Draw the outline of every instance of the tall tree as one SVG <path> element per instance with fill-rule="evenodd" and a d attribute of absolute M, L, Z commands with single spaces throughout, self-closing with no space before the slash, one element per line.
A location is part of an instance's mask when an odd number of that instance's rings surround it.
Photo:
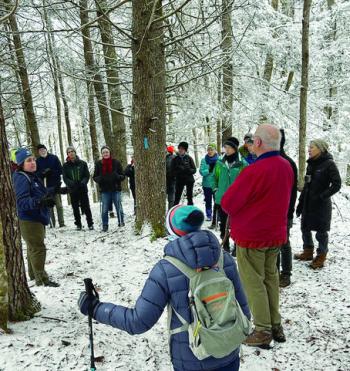
<path fill-rule="evenodd" d="M 302 29 L 302 60 L 301 83 L 300 93 L 299 124 L 299 160 L 298 187 L 302 189 L 304 182 L 305 167 L 306 157 L 305 151 L 306 143 L 307 112 L 308 85 L 309 77 L 309 28 L 310 12 L 312 0 L 304 0 L 303 10 Z"/>
<path fill-rule="evenodd" d="M 100 115 L 100 118 L 106 144 L 115 152 L 110 120 L 106 94 L 105 91 L 102 77 L 98 70 L 98 66 L 96 64 L 94 56 L 89 27 L 89 17 L 88 12 L 89 12 L 87 0 L 79 0 L 80 8 L 80 12 L 81 30 L 83 38 L 84 55 L 86 72 L 88 79 L 92 81 Z"/>
<path fill-rule="evenodd" d="M 228 138 L 232 136 L 232 126 L 233 92 L 233 71 L 232 48 L 232 44 L 233 36 L 231 16 L 232 16 L 232 0 L 222 0 L 222 42 L 221 44 L 225 62 L 222 69 L 222 79 L 223 83 L 222 96 L 222 106 L 223 110 L 222 125 L 222 141 L 224 142 Z"/>
<path fill-rule="evenodd" d="M 30 131 L 30 137 L 32 146 L 35 147 L 40 143 L 40 138 L 34 108 L 31 90 L 29 80 L 25 58 L 21 38 L 19 32 L 16 18 L 15 14 L 11 14 L 8 19 L 12 35 L 17 62 L 18 72 L 21 81 L 25 111 L 25 113 Z M 9 11 L 14 8 L 11 0 L 3 0 L 6 8 Z"/>
<path fill-rule="evenodd" d="M 165 152 L 162 156 L 165 145 L 165 117 L 166 107 L 165 84 L 165 63 L 163 19 L 162 15 L 163 11 L 161 0 L 153 1 L 132 1 L 132 24 L 133 90 L 132 115 L 132 139 L 135 159 L 136 193 L 137 206 L 136 211 L 136 228 L 140 230 L 144 223 L 150 223 L 156 238 L 165 234 L 164 226 L 165 210 Z"/>
<path fill-rule="evenodd" d="M 0 99 L 0 199 L 0 216 L 2 227 L 2 240 L 0 246 L 0 250 L 3 245 L 8 282 L 8 315 L 9 319 L 14 321 L 27 320 L 40 310 L 40 305 L 29 289 L 26 276 L 23 258 L 21 239 L 16 211 L 16 204 L 12 184 L 10 169 L 10 163 L 7 138 L 5 128 L 5 123 L 1 101 Z M 0 317 L 0 322 L 4 323 L 4 318 Z M 3 282 L 0 282 L 0 286 L 3 286 Z M 6 315 L 4 311 L 0 315 Z"/>
<path fill-rule="evenodd" d="M 124 119 L 124 111 L 120 88 L 120 80 L 118 72 L 118 58 L 113 37 L 111 23 L 106 13 L 108 9 L 107 2 L 106 0 L 95 0 L 97 10 L 98 22 L 101 35 L 101 39 L 103 44 L 103 50 L 106 69 L 106 74 L 108 86 L 110 107 L 111 111 L 112 131 L 114 146 L 114 154 L 125 167 L 127 163 L 126 146 L 126 129 Z M 127 182 L 123 182 L 123 185 L 127 185 Z"/>

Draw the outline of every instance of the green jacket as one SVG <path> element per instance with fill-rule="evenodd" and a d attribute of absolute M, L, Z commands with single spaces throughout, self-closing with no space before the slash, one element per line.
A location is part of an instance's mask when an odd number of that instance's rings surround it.
<path fill-rule="evenodd" d="M 214 169 L 211 173 L 210 170 L 210 168 L 205 159 L 204 157 L 201 161 L 199 171 L 203 178 L 202 181 L 202 186 L 205 187 L 209 188 L 213 188 L 214 182 Z"/>
<path fill-rule="evenodd" d="M 218 160 L 214 169 L 214 178 L 213 176 L 214 183 L 212 188 L 215 193 L 215 203 L 221 205 L 221 200 L 224 194 L 231 184 L 232 184 L 244 167 L 248 166 L 248 163 L 244 160 L 240 154 L 238 154 L 238 160 L 229 165 L 225 160 L 225 156 L 224 156 Z"/>

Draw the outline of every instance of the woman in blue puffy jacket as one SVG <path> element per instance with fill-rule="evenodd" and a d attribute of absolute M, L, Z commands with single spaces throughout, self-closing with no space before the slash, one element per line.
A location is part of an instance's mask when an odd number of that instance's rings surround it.
<path fill-rule="evenodd" d="M 78 304 L 82 313 L 86 315 L 91 314 L 97 321 L 125 331 L 132 335 L 146 332 L 157 322 L 167 304 L 171 304 L 172 308 L 189 323 L 192 321 L 188 296 L 189 288 L 189 279 L 167 260 L 162 259 L 154 266 L 136 303 L 135 308 L 130 308 L 110 303 L 102 303 L 95 296 L 89 295 L 85 292 L 81 293 Z M 217 238 L 209 231 L 199 230 L 204 220 L 204 215 L 199 209 L 193 206 L 187 206 L 177 205 L 169 211 L 167 219 L 167 229 L 175 239 L 165 246 L 165 256 L 175 257 L 193 269 L 215 266 L 219 259 L 221 248 Z M 222 359 L 211 357 L 200 360 L 195 357 L 189 346 L 188 331 L 171 334 L 170 343 L 171 360 L 175 371 L 202 370 L 234 371 L 239 369 L 239 348 L 235 349 L 232 353 Z M 224 252 L 224 269 L 227 277 L 232 281 L 235 291 L 236 298 L 239 303 L 244 314 L 250 319 L 250 313 L 245 295 L 240 281 L 235 262 L 231 256 Z M 171 331 L 182 326 L 175 313 L 172 314 L 170 327 Z"/>

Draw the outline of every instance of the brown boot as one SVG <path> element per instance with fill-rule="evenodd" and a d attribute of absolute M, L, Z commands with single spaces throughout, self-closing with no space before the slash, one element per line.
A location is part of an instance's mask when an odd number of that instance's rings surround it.
<path fill-rule="evenodd" d="M 303 252 L 298 254 L 294 254 L 294 259 L 298 260 L 307 261 L 311 261 L 313 258 L 313 248 L 304 248 Z"/>
<path fill-rule="evenodd" d="M 275 341 L 280 342 L 285 342 L 286 340 L 282 325 L 278 325 L 280 326 L 273 326 L 272 329 L 272 336 Z"/>
<path fill-rule="evenodd" d="M 320 254 L 315 257 L 310 265 L 311 268 L 316 269 L 322 268 L 324 267 L 324 263 L 326 259 L 327 254 Z"/>
<path fill-rule="evenodd" d="M 263 348 L 268 349 L 270 348 L 270 344 L 272 340 L 272 335 L 270 331 L 260 331 L 254 330 L 252 334 L 247 337 L 243 343 L 244 344 L 250 346 L 254 346 Z"/>

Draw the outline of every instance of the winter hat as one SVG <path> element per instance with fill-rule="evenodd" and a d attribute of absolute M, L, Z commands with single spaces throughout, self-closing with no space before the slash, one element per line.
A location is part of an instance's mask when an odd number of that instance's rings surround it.
<path fill-rule="evenodd" d="M 72 146 L 68 146 L 66 150 L 67 155 L 69 151 L 74 151 L 76 154 L 76 149 Z"/>
<path fill-rule="evenodd" d="M 37 150 L 44 149 L 48 150 L 47 149 L 46 146 L 42 144 L 38 144 L 37 146 Z"/>
<path fill-rule="evenodd" d="M 17 165 L 22 165 L 27 158 L 34 155 L 32 153 L 29 149 L 25 148 L 21 148 L 16 151 L 16 161 Z"/>
<path fill-rule="evenodd" d="M 178 146 L 178 148 L 182 148 L 186 150 L 184 151 L 188 151 L 189 144 L 186 142 L 180 142 Z"/>
<path fill-rule="evenodd" d="M 217 149 L 217 148 L 215 143 L 209 143 L 207 147 L 207 149 L 211 148 L 215 150 Z"/>
<path fill-rule="evenodd" d="M 252 140 L 253 138 L 253 134 L 252 133 L 248 133 L 244 135 L 244 141 Z"/>
<path fill-rule="evenodd" d="M 180 237 L 192 232 L 199 230 L 204 221 L 204 215 L 202 211 L 195 206 L 187 205 L 176 205 L 170 209 L 167 215 L 166 220 L 166 226 L 169 233 L 171 235 Z"/>
<path fill-rule="evenodd" d="M 237 150 L 237 149 L 239 145 L 239 141 L 238 139 L 234 137 L 231 137 L 227 139 L 224 143 L 224 145 L 228 145 Z"/>
<path fill-rule="evenodd" d="M 310 141 L 310 144 L 312 144 L 318 148 L 319 148 L 321 152 L 328 152 L 329 146 L 324 140 L 320 139 L 315 139 Z"/>
<path fill-rule="evenodd" d="M 111 151 L 111 150 L 109 146 L 105 145 L 101 147 L 101 154 L 104 149 L 108 149 L 110 153 Z"/>
<path fill-rule="evenodd" d="M 175 147 L 170 145 L 171 146 L 167 146 L 167 152 L 172 153 L 172 155 L 175 151 Z"/>

